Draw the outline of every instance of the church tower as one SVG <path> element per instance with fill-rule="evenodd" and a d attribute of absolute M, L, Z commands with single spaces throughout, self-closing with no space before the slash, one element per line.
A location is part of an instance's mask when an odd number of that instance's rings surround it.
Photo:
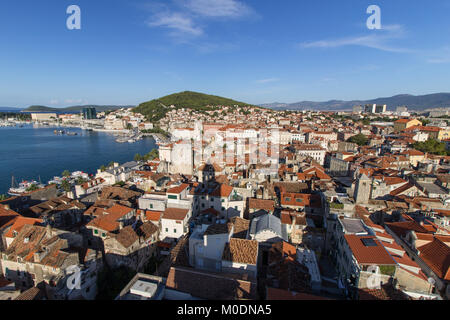
<path fill-rule="evenodd" d="M 371 190 L 371 179 L 366 176 L 368 175 L 362 174 L 357 180 L 354 195 L 354 197 L 356 204 L 367 204 L 370 198 Z"/>

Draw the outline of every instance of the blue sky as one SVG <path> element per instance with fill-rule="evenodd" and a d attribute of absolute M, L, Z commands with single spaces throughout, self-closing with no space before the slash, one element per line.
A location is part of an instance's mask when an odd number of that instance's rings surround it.
<path fill-rule="evenodd" d="M 307 0 L 169 0 L 159 1 L 131 0 L 1 0 L 0 5 L 0 106 L 21 107 L 37 104 L 59 107 L 80 104 L 135 104 L 175 92 L 190 90 L 229 97 L 251 103 L 312 101 L 323 101 L 331 99 L 367 99 L 404 93 L 421 94 L 450 91 L 450 0 L 421 1 Z M 381 8 L 382 30 L 370 30 L 366 27 L 367 7 L 374 4 Z M 67 30 L 67 7 L 74 4 L 81 8 L 81 30 Z"/>

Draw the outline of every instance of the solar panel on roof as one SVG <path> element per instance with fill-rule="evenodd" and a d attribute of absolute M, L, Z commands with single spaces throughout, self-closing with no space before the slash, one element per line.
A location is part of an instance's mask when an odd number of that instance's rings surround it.
<path fill-rule="evenodd" d="M 361 240 L 366 247 L 373 247 L 377 246 L 377 243 L 373 240 L 375 239 L 369 238 L 365 238 L 361 239 Z"/>

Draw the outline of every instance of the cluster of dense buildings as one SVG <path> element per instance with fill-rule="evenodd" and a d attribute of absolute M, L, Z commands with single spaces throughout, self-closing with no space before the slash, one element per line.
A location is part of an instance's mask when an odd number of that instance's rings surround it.
<path fill-rule="evenodd" d="M 120 300 L 203 299 L 307 299 L 448 299 L 450 295 L 450 157 L 427 154 L 411 148 L 414 142 L 432 139 L 443 141 L 449 140 L 450 129 L 445 125 L 424 125 L 417 119 L 402 119 L 387 123 L 364 124 L 356 113 L 354 119 L 341 120 L 329 112 L 279 112 L 257 108 L 221 107 L 216 111 L 170 110 L 157 126 L 171 133 L 171 142 L 159 144 L 159 157 L 148 162 L 130 162 L 100 171 L 90 180 L 63 194 L 51 186 L 0 202 L 1 265 L 0 294 L 1 299 L 94 299 L 97 292 L 96 277 L 103 268 L 115 269 L 125 267 L 134 271 L 135 276 L 116 297 Z M 347 140 L 358 133 L 367 136 L 368 144 L 360 146 Z M 69 286 L 75 274 L 80 274 L 80 286 Z M 141 125 L 130 116 L 127 122 Z M 154 272 L 146 272 L 153 265 Z"/>
<path fill-rule="evenodd" d="M 153 124 L 147 121 L 143 115 L 132 112 L 132 108 L 121 108 L 113 111 L 103 112 L 97 112 L 95 108 L 83 108 L 81 113 L 71 113 L 61 114 L 44 112 L 42 113 L 31 113 L 31 118 L 34 123 L 57 123 L 61 125 L 72 126 L 80 126 L 80 127 L 113 132 L 121 132 L 129 130 L 148 130 L 153 129 Z"/>

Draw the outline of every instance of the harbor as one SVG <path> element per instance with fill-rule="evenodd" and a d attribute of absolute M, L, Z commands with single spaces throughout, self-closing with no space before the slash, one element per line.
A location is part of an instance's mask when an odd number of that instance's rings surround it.
<path fill-rule="evenodd" d="M 28 124 L 21 128 L 17 126 L 13 127 L 0 127 L 0 134 L 2 138 L 0 142 L 0 194 L 7 194 L 11 186 L 11 176 L 15 177 L 17 187 L 23 182 L 29 182 L 38 181 L 39 175 L 43 183 L 49 182 L 53 183 L 59 180 L 53 181 L 55 176 L 60 176 L 65 169 L 73 172 L 81 170 L 85 172 L 94 173 L 103 165 L 108 165 L 111 161 L 120 162 L 126 162 L 136 154 L 145 154 L 157 147 L 155 140 L 148 137 L 132 143 L 116 143 L 118 137 L 110 133 L 84 130 L 80 128 L 65 128 L 49 126 L 34 126 Z M 53 133 L 57 130 L 68 130 L 78 134 L 73 136 L 65 134 L 61 135 Z"/>

